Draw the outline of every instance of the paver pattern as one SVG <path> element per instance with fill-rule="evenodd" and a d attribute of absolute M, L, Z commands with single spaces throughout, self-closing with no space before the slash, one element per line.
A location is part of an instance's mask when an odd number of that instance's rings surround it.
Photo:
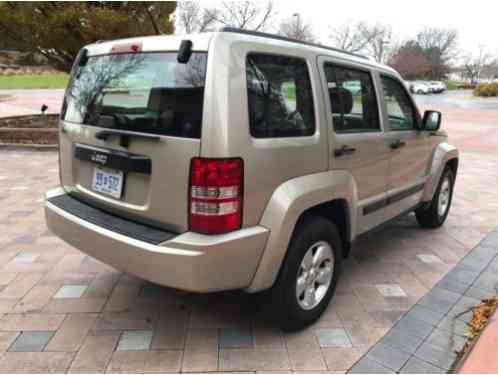
<path fill-rule="evenodd" d="M 264 300 L 238 292 L 203 295 L 195 295 L 156 286 L 130 275 L 124 274 L 85 255 L 51 235 L 45 225 L 43 211 L 43 192 L 58 184 L 58 157 L 52 152 L 25 152 L 0 150 L 0 200 L 2 207 L 0 218 L 0 371 L 142 372 L 241 371 L 347 371 L 378 341 L 390 330 L 388 340 L 401 340 L 395 334 L 410 329 L 415 333 L 403 342 L 408 348 L 420 344 L 421 336 L 442 311 L 452 299 L 451 292 L 437 297 L 426 293 L 498 224 L 498 126 L 498 111 L 444 109 L 446 118 L 445 127 L 463 150 L 452 210 L 444 228 L 432 231 L 419 228 L 413 216 L 406 217 L 357 243 L 350 258 L 346 260 L 335 298 L 323 316 L 315 325 L 297 333 L 283 333 L 269 320 Z M 413 325 L 397 320 L 417 302 L 415 313 L 422 317 Z M 456 288 L 469 276 L 468 270 L 460 269 L 449 282 Z M 374 358 L 384 358 L 381 346 L 373 355 L 368 370 L 385 368 Z M 408 359 L 401 349 L 391 366 Z M 420 366 L 416 356 L 405 364 L 405 369 Z M 485 277 L 479 282 L 485 285 L 493 281 Z"/>
<path fill-rule="evenodd" d="M 495 295 L 498 290 L 498 229 L 489 234 L 474 248 L 396 323 L 392 329 L 353 366 L 350 372 L 371 372 L 367 369 L 373 365 L 376 371 L 382 365 L 386 372 L 411 373 L 422 373 L 445 372 L 452 370 L 457 357 L 456 353 L 462 349 L 466 341 L 467 325 L 473 315 L 470 309 L 478 304 L 481 298 Z M 475 363 L 481 372 L 490 372 L 496 367 L 491 358 L 484 358 L 490 351 L 484 348 L 483 353 Z M 495 348 L 492 342 L 488 342 L 489 346 Z"/>

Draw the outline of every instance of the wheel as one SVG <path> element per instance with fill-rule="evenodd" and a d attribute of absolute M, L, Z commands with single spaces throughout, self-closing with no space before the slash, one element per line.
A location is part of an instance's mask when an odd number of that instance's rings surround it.
<path fill-rule="evenodd" d="M 452 199 L 454 182 L 455 178 L 453 172 L 450 168 L 446 167 L 441 177 L 435 194 L 429 206 L 415 211 L 416 217 L 418 222 L 422 227 L 431 228 L 436 228 L 441 226 L 445 221 L 449 211 Z"/>
<path fill-rule="evenodd" d="M 308 216 L 299 222 L 292 237 L 285 260 L 282 265 L 279 276 L 272 290 L 272 296 L 277 318 L 283 330 L 295 330 L 306 326 L 316 321 L 327 307 L 334 293 L 340 271 L 343 254 L 340 235 L 335 225 L 329 221 L 319 216 Z"/>
<path fill-rule="evenodd" d="M 424 92 L 423 90 L 422 90 L 418 90 L 416 93 L 420 95 L 425 93 Z"/>

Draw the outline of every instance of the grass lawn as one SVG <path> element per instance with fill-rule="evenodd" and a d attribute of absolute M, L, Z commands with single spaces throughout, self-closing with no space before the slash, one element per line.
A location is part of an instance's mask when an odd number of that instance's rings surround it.
<path fill-rule="evenodd" d="M 0 89 L 40 89 L 55 88 L 65 88 L 69 79 L 68 75 L 63 73 L 57 74 L 29 75 L 20 75 L 4 76 L 0 76 Z"/>
<path fill-rule="evenodd" d="M 450 81 L 446 81 L 445 83 L 447 87 L 447 90 L 453 91 L 451 90 L 457 90 L 458 88 L 458 82 L 449 80 Z"/>

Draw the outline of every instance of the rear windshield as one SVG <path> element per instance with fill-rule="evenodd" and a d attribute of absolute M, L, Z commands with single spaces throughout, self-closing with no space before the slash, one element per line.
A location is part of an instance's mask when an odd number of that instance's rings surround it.
<path fill-rule="evenodd" d="M 106 55 L 90 57 L 85 66 L 76 68 L 67 94 L 63 116 L 64 121 L 107 128 L 200 139 L 207 55 L 206 53 L 193 53 L 187 64 L 177 63 L 177 52 L 170 53 L 151 53 Z"/>

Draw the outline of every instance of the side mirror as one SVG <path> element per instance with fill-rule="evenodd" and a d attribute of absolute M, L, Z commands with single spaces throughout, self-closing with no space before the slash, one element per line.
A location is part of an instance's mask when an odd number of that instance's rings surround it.
<path fill-rule="evenodd" d="M 439 130 L 441 124 L 442 116 L 441 112 L 437 111 L 427 110 L 429 111 L 425 111 L 423 118 L 422 126 L 422 130 L 432 131 L 436 131 Z"/>

